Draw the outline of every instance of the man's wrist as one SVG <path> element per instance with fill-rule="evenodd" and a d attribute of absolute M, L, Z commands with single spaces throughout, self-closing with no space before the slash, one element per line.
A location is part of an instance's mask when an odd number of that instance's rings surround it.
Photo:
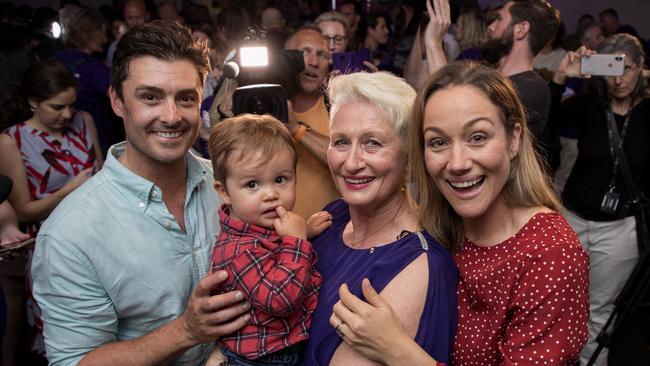
<path fill-rule="evenodd" d="M 170 333 L 170 336 L 177 340 L 177 345 L 183 349 L 187 349 L 191 348 L 200 343 L 200 341 L 192 337 L 191 333 L 187 327 L 185 320 L 185 316 L 184 314 L 179 317 L 173 320 L 168 324 Z"/>
<path fill-rule="evenodd" d="M 299 142 L 303 139 L 302 138 L 306 132 L 311 131 L 311 127 L 305 123 L 301 121 L 299 121 L 298 123 L 297 121 L 298 127 L 293 136 L 296 141 Z"/>

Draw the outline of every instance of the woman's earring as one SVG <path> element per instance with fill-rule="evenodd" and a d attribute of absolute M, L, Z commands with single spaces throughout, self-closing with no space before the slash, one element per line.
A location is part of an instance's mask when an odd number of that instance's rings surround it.
<path fill-rule="evenodd" d="M 34 112 L 36 108 L 32 105 L 30 105 L 30 111 Z"/>

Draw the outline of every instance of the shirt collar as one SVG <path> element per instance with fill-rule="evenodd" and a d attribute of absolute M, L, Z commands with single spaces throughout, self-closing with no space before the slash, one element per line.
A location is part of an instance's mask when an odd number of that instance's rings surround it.
<path fill-rule="evenodd" d="M 108 150 L 107 158 L 102 170 L 106 171 L 109 181 L 120 188 L 119 191 L 127 197 L 127 199 L 135 201 L 138 206 L 144 210 L 150 201 L 161 201 L 162 195 L 159 188 L 152 182 L 136 174 L 121 163 L 118 159 L 126 149 L 126 142 L 124 141 L 114 145 Z M 192 192 L 200 183 L 204 181 L 207 171 L 193 154 L 189 152 L 186 155 L 188 177 L 187 182 L 187 186 L 188 192 Z M 191 195 L 186 195 L 186 204 L 189 199 Z"/>

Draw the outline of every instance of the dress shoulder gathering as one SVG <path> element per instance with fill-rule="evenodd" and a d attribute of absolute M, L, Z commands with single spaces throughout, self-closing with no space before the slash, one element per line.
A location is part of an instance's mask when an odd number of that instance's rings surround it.
<path fill-rule="evenodd" d="M 512 237 L 494 246 L 482 247 L 466 240 L 455 256 L 460 273 L 458 290 L 459 324 L 452 357 L 454 365 L 526 365 L 535 364 L 558 365 L 574 365 L 587 338 L 587 319 L 589 311 L 588 288 L 589 260 L 573 230 L 558 212 L 537 214 Z"/>
<path fill-rule="evenodd" d="M 333 354 L 341 343 L 341 339 L 329 323 L 333 305 L 339 300 L 338 289 L 342 283 L 347 283 L 351 292 L 362 299 L 361 282 L 367 277 L 378 292 L 382 291 L 391 281 L 400 272 L 423 253 L 427 254 L 429 270 L 428 290 L 415 341 L 438 361 L 448 363 L 456 327 L 457 312 L 456 299 L 457 269 L 449 252 L 426 232 L 411 233 L 392 243 L 368 249 L 356 249 L 348 247 L 343 241 L 342 234 L 345 226 L 350 219 L 348 205 L 342 200 L 331 202 L 325 209 L 333 215 L 333 225 L 312 242 L 318 257 L 316 266 L 323 278 L 317 309 L 314 315 L 310 332 L 310 337 L 305 354 L 305 365 L 328 365 Z"/>

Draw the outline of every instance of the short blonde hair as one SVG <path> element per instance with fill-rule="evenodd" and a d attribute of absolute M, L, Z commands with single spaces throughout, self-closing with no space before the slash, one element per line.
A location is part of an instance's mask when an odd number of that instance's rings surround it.
<path fill-rule="evenodd" d="M 500 195 L 508 207 L 526 207 L 545 206 L 556 211 L 561 208 L 561 203 L 551 186 L 550 181 L 541 168 L 539 158 L 533 146 L 523 107 L 511 83 L 495 70 L 474 62 L 456 62 L 447 65 L 434 74 L 418 94 L 413 111 L 413 123 L 411 127 L 410 160 L 412 173 L 414 177 L 420 197 L 420 219 L 422 226 L 447 247 L 452 250 L 457 248 L 464 236 L 462 220 L 435 185 L 427 170 L 424 158 L 424 139 L 423 128 L 426 103 L 433 94 L 440 90 L 455 86 L 471 86 L 486 95 L 499 111 L 507 136 L 512 140 L 516 123 L 521 125 L 521 134 L 518 154 L 511 161 L 510 173 Z"/>
<path fill-rule="evenodd" d="M 214 178 L 219 181 L 224 182 L 228 175 L 226 160 L 234 153 L 240 152 L 239 161 L 250 158 L 259 153 L 262 157 L 261 164 L 269 161 L 283 150 L 289 151 L 293 157 L 294 169 L 297 163 L 297 154 L 294 141 L 287 129 L 279 120 L 270 115 L 241 114 L 235 117 L 229 118 L 218 124 L 212 130 L 208 143 L 208 149 L 212 162 Z"/>
<path fill-rule="evenodd" d="M 330 113 L 330 124 L 343 104 L 354 101 L 366 102 L 378 108 L 384 112 L 385 116 L 402 142 L 406 147 L 409 141 L 408 135 L 412 109 L 416 94 L 415 90 L 403 79 L 388 72 L 377 72 L 373 73 L 360 72 L 338 76 L 331 79 L 328 93 L 331 106 Z"/>

